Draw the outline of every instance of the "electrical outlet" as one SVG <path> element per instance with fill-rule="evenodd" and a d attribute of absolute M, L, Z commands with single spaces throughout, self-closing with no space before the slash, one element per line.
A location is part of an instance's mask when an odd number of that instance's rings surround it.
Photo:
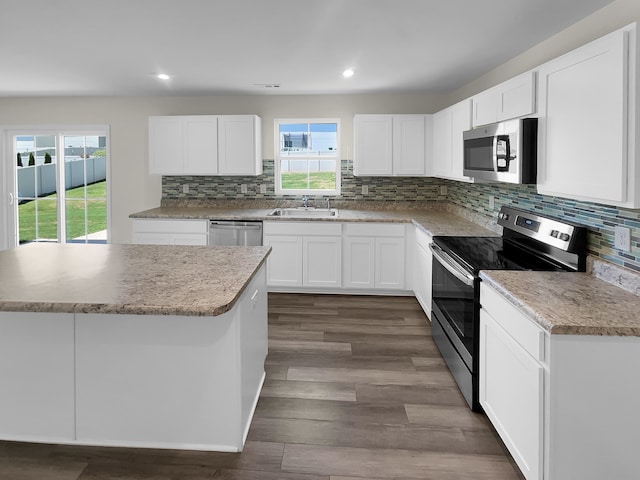
<path fill-rule="evenodd" d="M 621 226 L 615 226 L 614 230 L 615 232 L 615 240 L 614 242 L 615 248 L 625 251 L 631 251 L 631 239 L 630 228 Z"/>
<path fill-rule="evenodd" d="M 184 195 L 189 193 L 189 184 L 183 184 L 182 190 Z"/>
<path fill-rule="evenodd" d="M 247 192 L 247 185 L 245 184 L 241 184 L 240 188 L 240 192 L 244 194 L 248 193 Z"/>
<path fill-rule="evenodd" d="M 369 185 L 362 185 L 362 187 L 361 191 L 363 195 L 365 195 L 369 193 L 368 186 Z"/>
<path fill-rule="evenodd" d="M 440 195 L 447 195 L 448 190 L 446 185 L 442 185 L 441 187 L 440 185 Z"/>
<path fill-rule="evenodd" d="M 267 185 L 265 184 L 261 184 L 260 187 L 260 193 L 262 194 L 266 194 L 267 192 Z"/>
<path fill-rule="evenodd" d="M 494 210 L 495 206 L 495 198 L 492 194 L 490 197 L 489 195 L 489 208 L 490 210 Z"/>

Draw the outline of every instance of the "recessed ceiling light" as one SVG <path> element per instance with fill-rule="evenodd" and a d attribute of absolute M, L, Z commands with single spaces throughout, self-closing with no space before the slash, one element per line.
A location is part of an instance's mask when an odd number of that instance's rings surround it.
<path fill-rule="evenodd" d="M 162 73 L 157 75 L 157 78 L 161 80 L 169 80 L 170 78 L 170 76 L 166 74 Z"/>
<path fill-rule="evenodd" d="M 344 70 L 342 74 L 344 78 L 349 78 L 353 76 L 355 72 L 354 71 L 354 70 L 350 68 L 345 70 Z"/>

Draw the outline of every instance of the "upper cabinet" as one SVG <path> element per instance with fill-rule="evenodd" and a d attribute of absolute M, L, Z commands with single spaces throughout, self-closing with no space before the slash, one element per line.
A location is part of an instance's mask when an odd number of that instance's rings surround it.
<path fill-rule="evenodd" d="M 430 141 L 431 135 L 431 115 L 354 115 L 354 176 L 421 176 L 426 175 L 427 155 L 431 150 Z"/>
<path fill-rule="evenodd" d="M 637 145 L 640 138 L 638 131 L 638 64 L 637 59 L 638 43 L 635 23 L 540 66 L 539 73 L 538 193 L 633 208 L 640 207 L 640 186 Z"/>
<path fill-rule="evenodd" d="M 494 123 L 500 121 L 529 115 L 535 112 L 535 72 L 531 71 L 520 75 L 472 97 L 473 107 L 473 127 Z"/>
<path fill-rule="evenodd" d="M 191 116 L 159 116 L 149 117 L 149 174 L 164 175 L 258 175 L 262 173 L 261 134 L 261 118 L 254 115 L 235 115 L 225 116 L 203 115 Z"/>
<path fill-rule="evenodd" d="M 254 115 L 231 115 L 218 117 L 218 166 L 220 175 L 258 175 L 262 173 L 262 159 L 261 118 Z"/>
<path fill-rule="evenodd" d="M 431 172 L 433 176 L 469 182 L 474 179 L 463 175 L 463 132 L 471 128 L 471 110 L 472 106 L 471 99 L 467 99 L 434 114 L 433 119 L 433 154 Z"/>

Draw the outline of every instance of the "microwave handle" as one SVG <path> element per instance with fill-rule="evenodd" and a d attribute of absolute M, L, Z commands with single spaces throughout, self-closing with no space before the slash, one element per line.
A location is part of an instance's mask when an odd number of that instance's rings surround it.
<path fill-rule="evenodd" d="M 493 159 L 494 161 L 494 171 L 498 172 L 505 171 L 509 171 L 509 163 L 513 158 L 511 155 L 510 139 L 509 135 L 498 135 L 494 137 L 494 145 L 493 143 L 494 151 Z M 498 146 L 504 144 L 504 154 L 498 154 Z M 500 160 L 504 161 L 504 165 L 500 165 Z"/>

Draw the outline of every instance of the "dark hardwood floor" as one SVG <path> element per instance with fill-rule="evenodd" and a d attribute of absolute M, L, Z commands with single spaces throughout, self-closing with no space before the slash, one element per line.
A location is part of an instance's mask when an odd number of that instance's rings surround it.
<path fill-rule="evenodd" d="M 523 479 L 484 415 L 472 413 L 465 403 L 433 342 L 428 321 L 414 298 L 397 297 L 269 294 L 269 353 L 266 363 L 267 377 L 244 450 L 241 454 L 27 444 L 14 442 L 0 442 L 0 480 L 198 480 L 202 479 L 325 480 L 397 479 L 470 480 L 518 480 Z"/>

